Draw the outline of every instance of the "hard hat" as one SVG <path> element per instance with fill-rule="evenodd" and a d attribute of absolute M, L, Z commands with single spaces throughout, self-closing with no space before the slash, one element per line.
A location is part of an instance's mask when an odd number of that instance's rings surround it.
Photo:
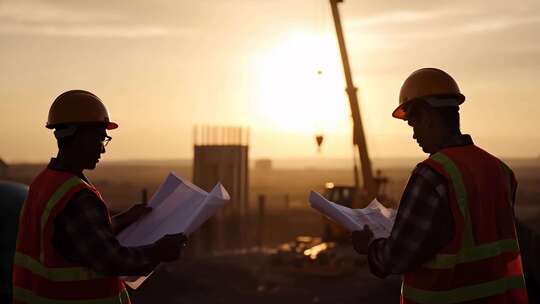
<path fill-rule="evenodd" d="M 448 74 L 440 69 L 432 68 L 422 68 L 412 73 L 404 82 L 400 91 L 399 102 L 399 106 L 393 111 L 392 116 L 400 119 L 407 120 L 406 111 L 407 106 L 413 101 L 422 99 L 428 102 L 431 106 L 436 107 L 458 106 L 464 102 L 465 96 L 461 94 L 460 90 L 455 80 Z"/>
<path fill-rule="evenodd" d="M 59 95 L 54 101 L 50 108 L 46 125 L 47 128 L 52 129 L 59 125 L 68 124 L 100 123 L 104 123 L 107 129 L 116 129 L 119 125 L 110 121 L 109 114 L 103 102 L 95 95 L 90 92 L 83 90 L 70 90 Z"/>

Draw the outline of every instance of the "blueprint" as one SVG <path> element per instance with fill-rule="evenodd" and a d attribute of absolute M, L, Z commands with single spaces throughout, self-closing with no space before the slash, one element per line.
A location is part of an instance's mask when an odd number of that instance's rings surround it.
<path fill-rule="evenodd" d="M 170 173 L 166 179 L 149 201 L 147 205 L 153 208 L 151 212 L 125 229 L 116 237 L 123 246 L 133 247 L 151 244 L 168 234 L 184 233 L 187 237 L 196 230 L 230 200 L 230 196 L 224 187 L 219 183 L 208 193 L 195 185 L 184 179 L 175 175 L 174 173 Z M 131 288 L 136 289 L 148 277 L 123 277 L 124 280 Z"/>
<path fill-rule="evenodd" d="M 309 200 L 311 207 L 318 211 L 338 224 L 350 231 L 362 230 L 365 224 L 369 227 L 373 233 L 375 238 L 388 237 L 390 234 L 395 219 L 396 211 L 393 209 L 387 208 L 375 199 L 366 207 L 361 209 L 352 209 L 335 203 L 328 200 L 318 193 L 313 191 L 310 192 Z"/>

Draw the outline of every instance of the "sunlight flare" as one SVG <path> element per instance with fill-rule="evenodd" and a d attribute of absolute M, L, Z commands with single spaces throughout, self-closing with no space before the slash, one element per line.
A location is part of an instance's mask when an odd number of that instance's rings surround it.
<path fill-rule="evenodd" d="M 335 39 L 330 33 L 326 35 L 303 32 L 290 33 L 273 48 L 263 52 L 254 59 L 258 85 L 257 90 L 257 115 L 265 124 L 272 128 L 276 128 L 286 132 L 311 134 L 317 132 L 332 132 L 342 128 L 348 128 L 349 120 L 349 112 L 339 55 Z"/>

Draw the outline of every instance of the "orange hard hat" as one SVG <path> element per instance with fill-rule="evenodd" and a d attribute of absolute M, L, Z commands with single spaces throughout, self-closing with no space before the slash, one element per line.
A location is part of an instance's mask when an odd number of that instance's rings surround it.
<path fill-rule="evenodd" d="M 110 121 L 109 114 L 104 104 L 97 96 L 90 92 L 83 90 L 70 90 L 59 95 L 54 101 L 50 108 L 46 125 L 47 128 L 52 129 L 59 125 L 70 124 L 101 123 L 105 124 L 106 129 L 116 129 L 119 125 Z"/>
<path fill-rule="evenodd" d="M 455 80 L 448 74 L 440 69 L 432 68 L 422 68 L 414 72 L 406 79 L 401 88 L 399 99 L 399 106 L 393 111 L 392 116 L 400 119 L 407 120 L 406 111 L 407 106 L 413 101 L 423 99 L 427 101 L 432 107 L 458 106 L 465 101 L 465 96 L 461 94 L 460 90 Z"/>

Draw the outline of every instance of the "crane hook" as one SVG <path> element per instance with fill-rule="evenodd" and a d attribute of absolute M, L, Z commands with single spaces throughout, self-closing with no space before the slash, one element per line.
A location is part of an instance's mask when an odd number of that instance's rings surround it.
<path fill-rule="evenodd" d="M 323 142 L 324 138 L 324 135 L 322 134 L 317 134 L 315 137 L 317 143 L 318 149 L 318 153 L 322 152 L 321 151 L 321 146 Z"/>

